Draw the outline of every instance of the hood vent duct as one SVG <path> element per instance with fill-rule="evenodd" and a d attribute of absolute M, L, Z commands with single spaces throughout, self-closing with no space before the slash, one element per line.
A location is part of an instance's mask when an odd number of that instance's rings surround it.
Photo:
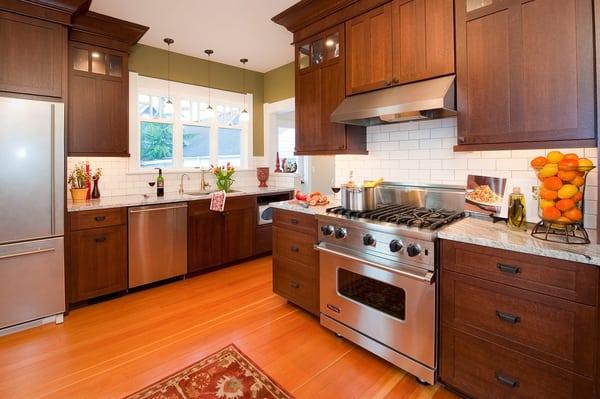
<path fill-rule="evenodd" d="M 329 118 L 333 122 L 361 126 L 369 126 L 417 120 L 442 118 L 456 115 L 455 100 L 455 75 L 444 77 L 388 88 L 377 91 L 346 97 Z"/>

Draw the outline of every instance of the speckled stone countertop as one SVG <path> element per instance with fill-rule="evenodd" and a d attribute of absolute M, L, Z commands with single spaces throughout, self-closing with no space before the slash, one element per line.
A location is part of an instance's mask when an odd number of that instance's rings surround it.
<path fill-rule="evenodd" d="M 147 197 L 140 195 L 130 195 L 103 197 L 98 199 L 81 202 L 74 202 L 68 199 L 67 206 L 68 212 L 92 210 L 111 208 L 137 206 L 182 202 L 206 199 L 210 199 L 211 195 L 195 195 L 171 193 L 167 193 L 162 197 L 158 197 L 154 195 Z M 233 187 L 237 191 L 226 195 L 229 197 L 235 197 L 249 195 L 261 195 L 283 193 L 294 191 L 290 188 L 272 187 L 263 188 L 253 187 Z"/>
<path fill-rule="evenodd" d="M 492 223 L 491 219 L 484 219 L 477 217 L 468 217 L 441 229 L 438 233 L 438 238 L 472 244 L 542 256 L 595 265 L 600 267 L 600 245 L 596 244 L 596 230 L 588 230 L 591 243 L 585 245 L 552 243 L 535 238 L 531 236 L 531 225 L 527 232 L 521 232 L 509 230 L 504 222 Z"/>
<path fill-rule="evenodd" d="M 284 201 L 270 203 L 269 205 L 275 208 L 291 211 L 314 215 L 325 214 L 327 209 L 333 207 L 340 206 L 339 200 L 335 201 L 331 200 L 329 204 L 321 206 L 312 206 L 306 207 L 301 205 L 298 201 L 294 200 Z"/>

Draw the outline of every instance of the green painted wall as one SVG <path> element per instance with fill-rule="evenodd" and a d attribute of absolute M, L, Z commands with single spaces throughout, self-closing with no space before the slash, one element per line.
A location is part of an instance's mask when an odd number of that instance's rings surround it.
<path fill-rule="evenodd" d="M 294 66 L 294 62 L 287 64 L 265 73 L 264 78 L 264 103 L 270 103 L 275 102 L 290 98 L 295 96 Z"/>
<path fill-rule="evenodd" d="M 145 76 L 163 79 L 167 79 L 167 54 L 166 50 L 138 44 L 132 48 L 129 59 L 129 70 Z M 248 70 L 246 74 L 246 91 L 253 94 L 253 152 L 255 156 L 262 156 L 264 152 L 263 108 L 264 100 L 264 74 Z M 195 85 L 208 86 L 207 76 L 208 72 L 207 68 L 208 64 L 207 60 L 171 52 L 171 80 Z M 243 92 L 243 84 L 242 69 L 237 67 L 213 62 L 211 66 L 211 84 L 213 88 L 237 92 Z"/>

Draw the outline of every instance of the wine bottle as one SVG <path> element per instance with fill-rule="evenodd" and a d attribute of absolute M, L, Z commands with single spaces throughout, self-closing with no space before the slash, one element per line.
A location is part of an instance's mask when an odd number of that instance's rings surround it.
<path fill-rule="evenodd" d="M 160 197 L 164 196 L 164 178 L 162 174 L 162 170 L 161 168 L 157 168 L 159 172 L 156 182 L 157 190 L 157 196 Z"/>

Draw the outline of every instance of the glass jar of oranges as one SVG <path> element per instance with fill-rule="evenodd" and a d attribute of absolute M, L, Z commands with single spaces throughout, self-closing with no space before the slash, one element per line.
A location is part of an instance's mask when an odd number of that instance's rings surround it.
<path fill-rule="evenodd" d="M 586 178 L 589 172 L 595 168 L 592 162 L 586 158 L 581 158 L 576 154 L 572 153 L 564 154 L 559 151 L 551 151 L 545 156 L 539 156 L 531 161 L 531 165 L 534 169 L 539 181 L 539 189 L 538 193 L 539 199 L 539 216 L 542 221 L 553 228 L 567 229 L 571 226 L 582 226 L 585 189 Z"/>

